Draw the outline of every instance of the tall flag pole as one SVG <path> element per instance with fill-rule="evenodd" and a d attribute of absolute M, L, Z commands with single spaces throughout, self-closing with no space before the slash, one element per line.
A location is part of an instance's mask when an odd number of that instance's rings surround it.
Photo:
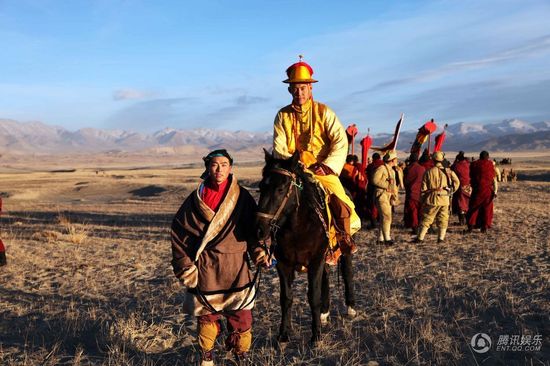
<path fill-rule="evenodd" d="M 420 151 L 423 144 L 428 140 L 428 151 L 430 147 L 429 139 L 431 134 L 436 130 L 437 126 L 433 118 L 427 122 L 419 128 L 418 132 L 412 145 L 410 151 L 411 154 L 416 154 L 420 155 Z"/>
<path fill-rule="evenodd" d="M 380 147 L 372 147 L 371 149 L 384 153 L 391 150 L 395 150 L 397 146 L 397 143 L 402 123 L 404 119 L 404 115 L 402 112 L 400 118 L 397 123 L 392 141 L 385 145 Z"/>
<path fill-rule="evenodd" d="M 362 152 L 361 169 L 364 173 L 368 164 L 368 151 L 370 148 L 372 144 L 372 139 L 370 136 L 370 129 L 369 127 L 367 136 L 362 139 L 360 143 L 362 147 Z"/>
<path fill-rule="evenodd" d="M 348 138 L 348 152 L 350 151 L 349 146 L 351 146 L 351 154 L 354 155 L 354 139 L 358 132 L 358 127 L 357 129 L 356 124 L 352 124 L 346 128 L 346 134 Z"/>
<path fill-rule="evenodd" d="M 358 178 L 358 187 L 360 191 L 364 193 L 364 197 L 366 197 L 366 187 L 367 183 L 366 168 L 368 164 L 368 152 L 372 144 L 372 139 L 370 136 L 370 129 L 369 127 L 367 136 L 362 139 L 360 143 L 362 148 L 361 161 Z"/>
<path fill-rule="evenodd" d="M 445 140 L 446 136 L 446 129 L 448 126 L 448 124 L 445 124 L 443 131 L 435 137 L 434 153 L 435 152 L 441 151 L 441 149 Z"/>

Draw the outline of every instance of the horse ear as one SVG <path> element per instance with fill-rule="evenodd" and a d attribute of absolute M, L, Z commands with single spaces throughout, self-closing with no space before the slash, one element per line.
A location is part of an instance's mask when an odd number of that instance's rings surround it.
<path fill-rule="evenodd" d="M 267 163 L 273 159 L 273 156 L 267 149 L 263 148 L 265 158 L 265 162 Z"/>

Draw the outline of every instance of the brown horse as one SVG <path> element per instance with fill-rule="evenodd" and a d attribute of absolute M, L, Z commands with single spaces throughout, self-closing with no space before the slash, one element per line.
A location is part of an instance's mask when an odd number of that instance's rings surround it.
<path fill-rule="evenodd" d="M 325 263 L 325 254 L 328 248 L 327 223 L 324 195 L 310 175 L 306 173 L 299 161 L 299 156 L 297 152 L 288 160 L 275 159 L 265 150 L 266 165 L 263 170 L 263 176 L 260 185 L 260 196 L 256 223 L 258 239 L 264 240 L 271 236 L 272 240 L 271 248 L 277 260 L 276 266 L 280 281 L 280 303 L 282 310 L 281 322 L 278 340 L 282 342 L 288 342 L 291 320 L 291 307 L 293 298 L 292 287 L 296 269 L 306 267 L 308 279 L 308 299 L 312 315 L 312 333 L 311 342 L 315 343 L 320 337 L 321 311 L 326 319 L 329 309 L 329 290 L 328 273 Z M 351 266 L 351 256 L 345 256 L 341 262 L 346 294 L 346 306 L 354 306 Z"/>

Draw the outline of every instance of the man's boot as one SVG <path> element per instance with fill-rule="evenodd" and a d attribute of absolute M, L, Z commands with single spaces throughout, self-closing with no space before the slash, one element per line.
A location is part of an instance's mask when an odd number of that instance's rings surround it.
<path fill-rule="evenodd" d="M 328 249 L 325 255 L 325 263 L 331 266 L 334 266 L 338 264 L 338 261 L 342 253 L 340 247 L 335 248 L 337 249 Z"/>
<path fill-rule="evenodd" d="M 351 228 L 350 218 L 351 216 L 351 209 L 343 202 L 334 195 L 332 195 L 329 203 L 336 229 L 336 235 L 339 246 L 343 254 L 352 254 L 358 251 L 353 240 L 350 234 Z"/>
<path fill-rule="evenodd" d="M 459 215 L 459 224 L 460 226 L 464 226 L 466 222 L 465 219 L 465 214 L 462 212 L 460 212 Z"/>
<path fill-rule="evenodd" d="M 201 352 L 201 366 L 214 366 L 214 353 L 211 349 L 210 351 L 205 351 Z"/>

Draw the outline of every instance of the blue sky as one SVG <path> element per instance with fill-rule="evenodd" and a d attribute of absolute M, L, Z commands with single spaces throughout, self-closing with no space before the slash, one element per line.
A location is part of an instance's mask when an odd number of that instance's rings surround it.
<path fill-rule="evenodd" d="M 202 127 L 258 131 L 270 131 L 276 111 L 291 101 L 283 81 L 286 69 L 301 53 L 315 70 L 314 98 L 327 104 L 335 111 L 344 125 L 355 123 L 363 130 L 369 128 L 374 132 L 391 132 L 400 113 L 405 112 L 404 129 L 417 129 L 428 117 L 447 123 L 466 122 L 487 123 L 509 118 L 519 118 L 533 122 L 550 119 L 550 4 L 549 0 L 381 1 L 143 1 L 131 0 L 59 1 L 0 0 L 0 119 L 36 120 L 74 130 L 85 127 L 154 131 L 165 127 L 184 128 Z"/>

